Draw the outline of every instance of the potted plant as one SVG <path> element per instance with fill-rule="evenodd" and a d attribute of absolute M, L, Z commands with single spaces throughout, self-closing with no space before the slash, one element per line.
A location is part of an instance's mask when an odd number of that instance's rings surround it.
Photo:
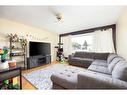
<path fill-rule="evenodd" d="M 8 51 L 9 50 L 5 47 L 2 49 L 0 49 L 1 60 L 0 63 L 0 69 L 5 69 L 9 67 L 8 64 L 7 60 L 6 62 L 6 58 Z"/>

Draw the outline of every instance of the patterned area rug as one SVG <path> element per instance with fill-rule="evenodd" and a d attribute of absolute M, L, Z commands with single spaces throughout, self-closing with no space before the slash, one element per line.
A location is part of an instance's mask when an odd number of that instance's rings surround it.
<path fill-rule="evenodd" d="M 43 90 L 48 90 L 52 88 L 52 83 L 50 79 L 51 75 L 56 72 L 60 72 L 60 71 L 68 66 L 69 65 L 63 64 L 55 64 L 53 65 L 52 65 L 48 67 L 35 71 L 32 72 L 27 74 L 23 74 L 23 76 L 37 88 Z"/>

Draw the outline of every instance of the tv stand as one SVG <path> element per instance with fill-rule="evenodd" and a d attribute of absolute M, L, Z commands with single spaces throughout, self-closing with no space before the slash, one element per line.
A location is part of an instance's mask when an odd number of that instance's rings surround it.
<path fill-rule="evenodd" d="M 28 58 L 27 59 L 27 67 L 28 69 L 39 66 L 46 64 L 51 63 L 51 55 L 47 55 L 43 56 L 44 55 L 39 55 L 37 56 L 31 56 Z"/>

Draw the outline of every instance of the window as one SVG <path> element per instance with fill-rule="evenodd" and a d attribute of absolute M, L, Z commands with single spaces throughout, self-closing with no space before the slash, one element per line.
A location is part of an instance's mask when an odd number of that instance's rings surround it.
<path fill-rule="evenodd" d="M 71 43 L 72 41 L 72 52 L 79 51 L 91 51 L 92 49 L 93 39 L 93 35 L 91 34 L 86 34 L 84 35 L 72 36 Z"/>

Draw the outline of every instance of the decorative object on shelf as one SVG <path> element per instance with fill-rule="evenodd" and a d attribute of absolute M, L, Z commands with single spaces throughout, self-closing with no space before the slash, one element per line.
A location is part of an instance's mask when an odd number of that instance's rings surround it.
<path fill-rule="evenodd" d="M 18 84 L 17 84 L 13 86 L 14 85 L 10 83 L 8 84 L 4 84 L 0 85 L 0 89 L 4 90 L 8 90 L 9 88 L 9 90 L 13 89 L 17 89 L 16 90 L 20 88 Z"/>
<path fill-rule="evenodd" d="M 3 80 L 2 85 L 2 89 L 8 89 L 9 80 Z"/>
<path fill-rule="evenodd" d="M 6 62 L 0 63 L 0 70 L 4 69 L 9 68 L 7 60 Z"/>
<path fill-rule="evenodd" d="M 18 84 L 18 77 L 15 77 L 12 79 L 13 83 L 12 82 L 13 86 L 14 86 Z"/>
<path fill-rule="evenodd" d="M 3 47 L 3 49 L 0 49 L 1 61 L 1 62 L 5 62 L 6 61 L 6 57 L 8 52 L 8 48 L 7 47 Z"/>
<path fill-rule="evenodd" d="M 19 38 L 17 34 L 12 35 L 14 34 L 8 34 L 9 37 L 11 37 L 13 42 L 15 42 L 19 41 Z"/>
<path fill-rule="evenodd" d="M 27 34 L 26 37 L 29 41 L 33 41 L 34 40 L 39 41 L 43 41 L 48 39 L 50 37 L 39 38 L 39 37 L 35 35 Z"/>
<path fill-rule="evenodd" d="M 12 61 L 8 61 L 9 67 L 9 68 L 14 67 L 16 67 L 16 60 L 10 60 Z"/>
<path fill-rule="evenodd" d="M 28 44 L 27 43 L 27 38 L 26 40 L 24 36 L 19 36 L 16 34 L 8 34 L 8 37 L 11 38 L 12 43 L 13 42 L 20 42 L 24 45 Z"/>
<path fill-rule="evenodd" d="M 9 67 L 8 64 L 7 60 L 6 62 L 6 57 L 8 52 L 8 48 L 7 47 L 3 47 L 3 50 L 1 47 L 0 51 L 1 59 L 0 65 L 0 69 L 5 69 Z"/>
<path fill-rule="evenodd" d="M 27 44 L 27 40 L 25 39 L 20 39 L 22 48 L 24 48 Z"/>
<path fill-rule="evenodd" d="M 9 54 L 14 57 L 15 56 L 21 56 L 25 55 L 24 52 L 13 52 Z"/>

